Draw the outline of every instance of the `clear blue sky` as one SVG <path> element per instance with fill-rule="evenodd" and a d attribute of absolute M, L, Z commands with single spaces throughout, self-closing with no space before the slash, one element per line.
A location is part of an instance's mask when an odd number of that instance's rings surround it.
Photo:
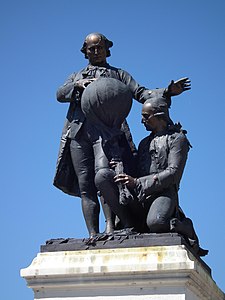
<path fill-rule="evenodd" d="M 71 73 L 84 67 L 87 63 L 80 51 L 84 38 L 88 33 L 97 31 L 103 33 L 114 43 L 108 63 L 126 70 L 140 83 L 151 88 L 166 86 L 170 80 L 188 76 L 192 81 L 192 90 L 174 98 L 171 111 L 171 115 L 174 121 L 180 121 L 188 132 L 188 136 L 193 148 L 190 152 L 185 172 L 181 183 L 180 198 L 181 205 L 186 213 L 194 222 L 202 247 L 209 249 L 209 255 L 203 259 L 212 270 L 213 278 L 222 290 L 225 290 L 224 273 L 225 224 L 224 183 L 225 160 L 224 156 L 225 108 L 224 90 L 225 86 L 225 1 L 221 0 L 210 1 L 200 0 L 183 1 L 179 0 L 168 1 L 138 0 L 109 1 L 101 0 L 92 1 L 60 0 L 27 0 L 15 1 L 1 1 L 0 22 L 0 51 L 1 117 L 2 139 L 0 151 L 1 167 L 1 281 L 1 296 L 3 300 L 20 299 L 24 300 L 33 299 L 33 294 L 19 274 L 20 269 L 28 266 L 39 251 L 40 245 L 50 238 L 66 237 L 77 238 L 86 237 L 87 233 L 81 211 L 79 199 L 68 196 L 52 186 L 61 132 L 68 105 L 59 103 L 55 100 L 55 93 L 57 89 Z M 147 134 L 140 122 L 140 104 L 135 103 L 128 119 L 136 144 Z M 101 215 L 101 229 L 103 230 L 104 221 Z"/>

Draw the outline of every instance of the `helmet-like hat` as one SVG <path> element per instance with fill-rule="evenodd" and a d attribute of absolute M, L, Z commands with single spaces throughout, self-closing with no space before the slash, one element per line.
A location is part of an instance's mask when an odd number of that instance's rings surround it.
<path fill-rule="evenodd" d="M 152 110 L 154 114 L 152 115 L 157 116 L 161 116 L 169 123 L 173 123 L 171 119 L 170 120 L 169 112 L 168 103 L 170 103 L 170 99 L 168 99 L 165 95 L 164 91 L 161 89 L 157 90 L 157 89 L 155 90 L 150 92 L 148 97 L 146 101 L 145 100 L 145 104 L 148 103 L 151 105 L 151 110 Z"/>

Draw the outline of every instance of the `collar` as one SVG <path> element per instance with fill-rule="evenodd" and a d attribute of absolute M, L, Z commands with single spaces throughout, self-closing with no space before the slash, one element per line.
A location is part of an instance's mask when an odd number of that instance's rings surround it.
<path fill-rule="evenodd" d="M 98 69 L 105 68 L 110 68 L 110 65 L 107 63 L 103 64 L 105 65 L 100 66 L 96 65 L 96 66 L 89 64 L 88 65 L 86 69 L 89 70 L 95 69 L 98 68 Z"/>

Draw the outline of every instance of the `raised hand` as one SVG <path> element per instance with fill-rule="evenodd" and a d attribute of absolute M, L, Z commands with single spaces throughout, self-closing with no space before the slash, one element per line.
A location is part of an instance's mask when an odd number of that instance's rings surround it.
<path fill-rule="evenodd" d="M 172 80 L 167 89 L 167 92 L 169 96 L 175 96 L 181 94 L 183 92 L 191 89 L 191 82 L 188 77 L 184 77 L 186 78 L 182 78 L 176 81 L 174 81 Z"/>

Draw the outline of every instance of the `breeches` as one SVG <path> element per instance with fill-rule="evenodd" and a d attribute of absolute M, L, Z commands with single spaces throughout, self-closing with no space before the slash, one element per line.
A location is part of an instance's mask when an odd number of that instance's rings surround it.
<path fill-rule="evenodd" d="M 178 196 L 176 191 L 172 188 L 171 188 L 161 192 L 160 193 L 147 203 L 146 207 L 146 211 L 147 215 L 146 222 L 150 232 L 168 232 L 169 228 L 170 219 L 173 218 L 175 213 L 178 201 Z"/>
<path fill-rule="evenodd" d="M 86 129 L 86 126 L 84 125 L 81 130 L 79 138 L 71 140 L 70 146 L 70 150 L 73 166 L 78 179 L 79 186 L 81 194 L 82 195 L 88 194 L 92 195 L 94 193 L 96 194 L 97 191 L 94 183 L 95 175 L 98 171 L 100 169 L 109 167 L 109 163 L 107 158 L 102 148 L 102 142 L 100 137 L 94 141 L 92 141 Z"/>

